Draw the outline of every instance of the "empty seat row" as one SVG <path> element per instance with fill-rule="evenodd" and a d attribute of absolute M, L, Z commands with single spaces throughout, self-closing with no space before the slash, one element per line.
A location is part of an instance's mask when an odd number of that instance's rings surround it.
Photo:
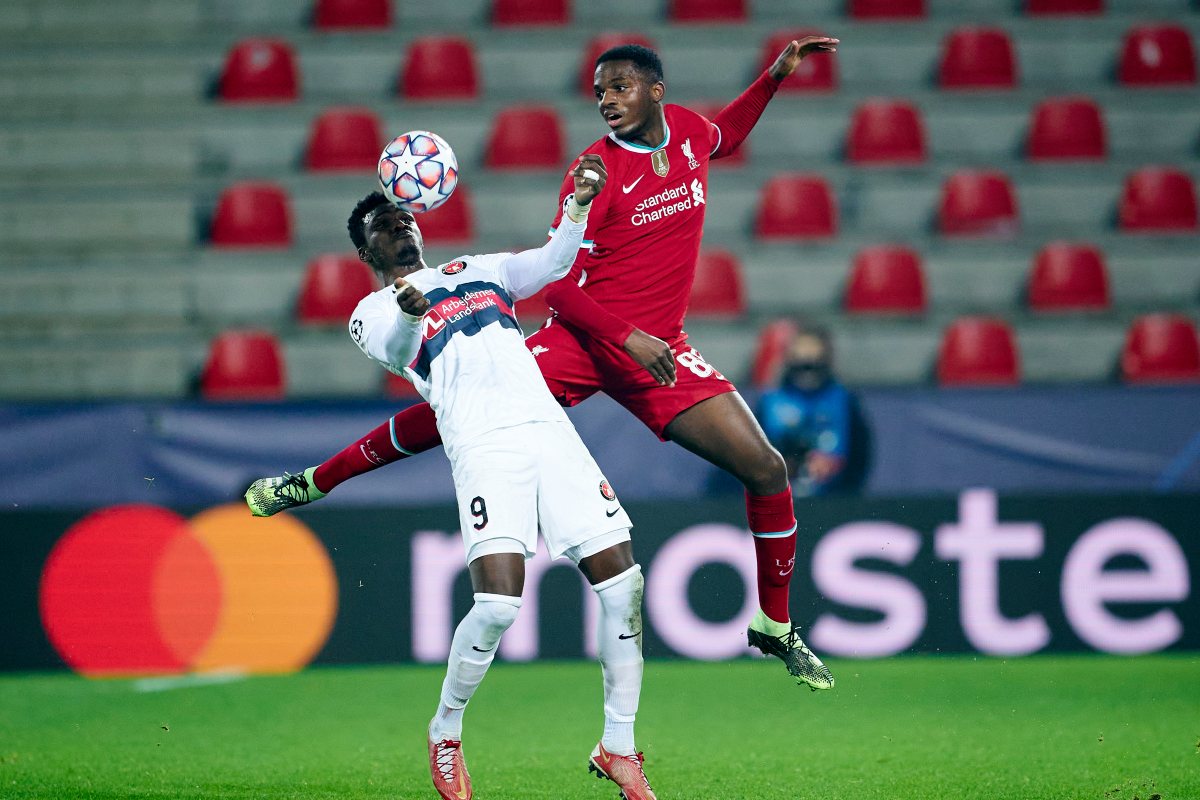
<path fill-rule="evenodd" d="M 890 166 L 920 164 L 928 158 L 927 133 L 919 110 L 906 101 L 878 99 L 866 101 L 853 112 L 846 139 L 846 159 L 860 166 Z M 565 161 L 567 136 L 562 118 L 554 107 L 526 105 L 500 111 L 493 121 L 484 152 L 484 165 L 492 169 L 558 169 Z M 1033 110 L 1026 150 L 1029 159 L 1047 161 L 1104 159 L 1107 151 L 1107 140 L 1100 108 L 1087 97 L 1050 98 L 1037 104 Z M 383 124 L 375 113 L 365 108 L 343 107 L 327 109 L 313 121 L 303 161 L 309 171 L 374 171 L 384 144 Z M 745 164 L 746 148 L 739 148 L 731 157 L 715 163 L 728 167 Z M 693 109 L 711 118 L 721 109 L 716 106 L 697 106 Z"/>
<path fill-rule="evenodd" d="M 392 0 L 318 0 L 312 18 L 314 28 L 326 31 L 385 29 L 393 24 Z M 565 25 L 571 21 L 571 5 L 569 0 L 493 0 L 490 17 L 492 24 L 503 27 L 523 26 Z M 749 16 L 749 4 L 744 0 L 668 0 L 667 17 L 676 22 L 736 23 L 746 21 Z M 850 17 L 865 21 L 919 19 L 928 14 L 927 0 L 850 0 L 846 10 Z M 1095 15 L 1104 13 L 1104 0 L 1024 0 L 1023 10 L 1030 15 Z"/>
<path fill-rule="evenodd" d="M 959 170 L 943 181 L 937 212 L 937 229 L 942 235 L 954 237 L 981 237 L 1010 235 L 1018 229 L 1020 216 L 1016 191 L 1006 175 L 996 170 Z M 765 240 L 798 240 L 831 238 L 838 234 L 838 204 L 832 189 L 822 176 L 809 174 L 789 174 L 770 179 L 763 187 L 754 224 L 755 235 Z M 1198 228 L 1196 195 L 1191 175 L 1173 167 L 1150 167 L 1131 173 L 1125 180 L 1118 207 L 1118 226 L 1122 231 L 1152 233 L 1193 232 Z"/>
<path fill-rule="evenodd" d="M 287 378 L 286 360 L 278 337 L 262 330 L 236 330 L 223 332 L 212 341 L 199 380 L 201 395 L 209 400 L 277 400 L 285 397 Z M 1016 333 L 1005 320 L 991 317 L 967 316 L 952 321 L 943 332 L 934 371 L 938 384 L 944 387 L 989 387 L 1019 385 L 1022 375 L 1020 348 Z M 1158 313 L 1137 317 L 1127 330 L 1117 369 L 1123 381 L 1132 384 L 1200 383 L 1200 340 L 1193 320 L 1180 314 Z M 777 380 L 779 370 L 797 326 L 790 320 L 779 320 L 762 328 L 749 373 L 754 385 L 767 386 Z M 410 384 L 397 376 L 389 375 L 384 382 L 385 390 L 393 396 L 416 396 Z"/>
<path fill-rule="evenodd" d="M 301 94 L 301 71 L 294 48 L 286 40 L 261 38 L 240 40 L 229 50 L 216 89 L 221 100 L 237 103 L 292 102 Z M 470 100 L 478 97 L 481 87 L 473 44 L 467 39 L 453 36 L 421 37 L 409 44 L 396 87 L 400 96 L 410 100 Z M 959 91 L 1015 88 L 1020 82 L 1016 48 L 1009 34 L 1001 28 L 971 27 L 951 31 L 944 39 L 935 78 L 942 89 Z M 1175 24 L 1135 26 L 1124 35 L 1117 74 L 1120 84 L 1132 87 L 1194 85 L 1197 79 L 1195 50 L 1189 30 Z M 837 87 L 836 54 L 816 54 L 806 58 L 781 87 L 782 92 L 828 92 Z M 583 50 L 578 70 L 578 91 L 589 98 L 592 94 L 593 70 L 596 57 L 610 47 L 629 42 L 653 47 L 653 41 L 637 33 L 606 33 L 593 38 Z M 790 40 L 818 32 L 800 29 L 774 34 L 763 41 L 759 67 L 766 70 Z"/>
<path fill-rule="evenodd" d="M 1020 349 L 1016 333 L 1006 321 L 994 317 L 966 316 L 952 321 L 943 332 L 934 371 L 938 384 L 944 387 L 990 387 L 1019 385 L 1022 375 Z M 1117 367 L 1122 380 L 1131 384 L 1200 383 L 1200 341 L 1195 324 L 1190 318 L 1178 314 L 1158 313 L 1140 316 L 1128 327 Z M 768 324 L 760 333 L 750 369 L 751 383 L 761 387 L 772 385 L 776 380 L 798 326 L 790 319 L 781 319 Z"/>
<path fill-rule="evenodd" d="M 763 185 L 752 228 L 757 238 L 769 241 L 823 240 L 839 235 L 839 206 L 831 186 L 820 174 L 786 174 L 770 179 Z M 291 205 L 286 189 L 273 183 L 239 182 L 224 190 L 218 199 L 208 233 L 213 245 L 220 248 L 287 247 L 295 241 Z M 952 237 L 984 237 L 1010 234 L 1018 230 L 1020 217 L 1016 191 L 1006 176 L 998 171 L 959 170 L 944 181 L 937 211 L 937 224 L 940 234 Z M 1128 233 L 1195 233 L 1199 228 L 1194 182 L 1188 173 L 1169 167 L 1153 167 L 1136 171 L 1126 178 L 1118 206 L 1118 228 Z M 427 242 L 458 243 L 472 239 L 474 223 L 469 190 L 462 184 L 441 207 L 421 215 L 420 224 Z"/>

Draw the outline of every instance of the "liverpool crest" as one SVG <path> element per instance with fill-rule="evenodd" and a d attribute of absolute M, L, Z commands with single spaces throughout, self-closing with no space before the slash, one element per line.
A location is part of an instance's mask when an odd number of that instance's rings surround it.
<path fill-rule="evenodd" d="M 652 165 L 656 174 L 660 177 L 666 177 L 669 170 L 669 164 L 665 148 L 654 151 L 651 155 Z"/>

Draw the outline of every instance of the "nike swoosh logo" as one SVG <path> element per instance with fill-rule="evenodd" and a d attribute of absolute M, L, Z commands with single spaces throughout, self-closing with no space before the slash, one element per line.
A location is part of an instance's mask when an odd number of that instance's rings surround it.
<path fill-rule="evenodd" d="M 643 174 L 632 185 L 626 186 L 622 186 L 623 191 L 626 195 L 635 188 L 645 175 Z"/>
<path fill-rule="evenodd" d="M 780 577 L 786 577 L 792 573 L 794 569 L 794 566 L 786 571 L 780 571 L 779 574 Z"/>
<path fill-rule="evenodd" d="M 619 635 L 619 640 L 625 640 L 634 638 L 640 635 L 641 631 L 628 635 Z"/>
<path fill-rule="evenodd" d="M 606 516 L 610 518 L 612 517 L 621 510 L 619 506 L 618 508 L 610 512 L 606 512 Z"/>
<path fill-rule="evenodd" d="M 474 646 L 472 646 L 473 651 L 474 650 L 482 653 L 489 652 L 494 649 L 495 649 L 495 647 L 485 650 L 479 648 Z"/>

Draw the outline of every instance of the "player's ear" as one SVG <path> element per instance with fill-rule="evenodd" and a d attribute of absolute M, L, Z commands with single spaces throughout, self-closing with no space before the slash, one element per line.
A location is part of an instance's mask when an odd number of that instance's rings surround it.
<path fill-rule="evenodd" d="M 360 247 L 357 251 L 360 260 L 373 268 L 374 265 L 370 256 L 365 247 Z"/>
<path fill-rule="evenodd" d="M 665 95 L 665 84 L 661 81 L 657 81 L 651 88 L 651 96 L 654 102 L 661 102 Z"/>

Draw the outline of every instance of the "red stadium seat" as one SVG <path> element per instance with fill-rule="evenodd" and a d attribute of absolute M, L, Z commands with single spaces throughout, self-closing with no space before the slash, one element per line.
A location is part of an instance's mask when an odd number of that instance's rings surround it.
<path fill-rule="evenodd" d="M 1111 295 L 1103 253 L 1092 245 L 1066 242 L 1054 242 L 1045 246 L 1035 257 L 1028 284 L 1028 304 L 1033 311 L 1105 310 L 1111 306 Z"/>
<path fill-rule="evenodd" d="M 364 297 L 380 288 L 374 272 L 354 254 L 338 254 L 330 253 L 318 256 L 308 263 L 302 282 L 297 303 L 297 318 L 302 324 L 317 325 L 343 325 L 348 322 L 356 306 Z"/>
<path fill-rule="evenodd" d="M 559 169 L 565 160 L 565 136 L 562 123 L 557 110 L 549 106 L 525 106 L 502 111 L 495 117 L 486 147 L 484 162 L 488 168 L 505 170 L 536 169 Z"/>
<path fill-rule="evenodd" d="M 543 289 L 533 296 L 516 302 L 514 310 L 525 331 L 530 331 L 540 327 L 551 315 L 552 311 L 546 300 L 547 287 Z"/>
<path fill-rule="evenodd" d="M 879 20 L 904 20 L 919 19 L 926 16 L 926 0 L 850 0 L 849 7 L 849 14 L 853 19 L 870 21 Z"/>
<path fill-rule="evenodd" d="M 1126 178 L 1119 208 L 1119 227 L 1127 232 L 1191 232 L 1197 230 L 1197 207 L 1194 184 L 1189 174 L 1181 170 L 1169 167 L 1145 168 L 1133 173 Z"/>
<path fill-rule="evenodd" d="M 1118 72 L 1119 83 L 1129 86 L 1162 86 L 1195 84 L 1197 80 L 1196 59 L 1190 33 L 1187 29 L 1176 25 L 1165 24 L 1135 27 L 1126 33 Z"/>
<path fill-rule="evenodd" d="M 412 383 L 405 378 L 385 370 L 384 390 L 387 396 L 392 398 L 403 399 L 411 398 L 419 400 L 423 399 Z"/>
<path fill-rule="evenodd" d="M 938 356 L 936 370 L 937 380 L 940 386 L 1009 386 L 1020 384 L 1020 358 L 1014 332 L 1005 321 L 992 318 L 967 316 L 955 320 L 944 332 Z"/>
<path fill-rule="evenodd" d="M 758 237 L 768 239 L 807 239 L 835 237 L 838 230 L 838 204 L 829 185 L 820 175 L 790 174 L 771 179 L 762 187 L 754 231 Z"/>
<path fill-rule="evenodd" d="M 1104 13 L 1104 0 L 1025 0 L 1025 10 L 1028 15 L 1077 15 L 1100 14 Z"/>
<path fill-rule="evenodd" d="M 895 245 L 868 247 L 857 255 L 851 270 L 845 297 L 846 311 L 853 313 L 923 313 L 927 307 L 926 283 L 919 255 L 907 247 Z"/>
<path fill-rule="evenodd" d="M 494 0 L 492 6 L 492 25 L 505 27 L 521 26 L 567 25 L 570 21 L 570 11 L 568 0 Z"/>
<path fill-rule="evenodd" d="M 702 252 L 697 262 L 697 268 L 689 299 L 687 314 L 689 318 L 724 319 L 735 319 L 747 312 L 747 296 L 741 264 L 734 254 L 724 249 L 716 249 Z"/>
<path fill-rule="evenodd" d="M 668 0 L 668 18 L 675 22 L 734 23 L 745 22 L 749 16 L 746 0 Z"/>
<path fill-rule="evenodd" d="M 831 92 L 837 89 L 837 61 L 835 53 L 817 53 L 805 57 L 795 71 L 781 83 L 779 92 Z M 761 52 L 760 65 L 760 73 L 766 71 L 790 42 L 812 35 L 820 36 L 825 34 L 812 30 L 797 30 L 775 34 L 766 39 Z"/>
<path fill-rule="evenodd" d="M 292 216 L 289 197 L 284 187 L 269 183 L 239 182 L 224 190 L 218 200 L 210 230 L 210 238 L 213 245 L 219 247 L 289 247 L 292 242 Z"/>
<path fill-rule="evenodd" d="M 1107 150 L 1105 130 L 1100 108 L 1088 98 L 1054 98 L 1039 102 L 1032 112 L 1032 119 L 1027 148 L 1027 157 L 1033 160 L 1083 159 L 1105 159 Z"/>
<path fill-rule="evenodd" d="M 749 137 L 746 138 L 733 153 L 723 158 L 710 161 L 710 168 L 734 168 L 743 167 L 747 162 L 749 154 Z M 707 103 L 691 103 L 687 107 L 711 121 L 714 120 L 719 112 L 728 104 L 715 102 Z"/>
<path fill-rule="evenodd" d="M 938 215 L 939 231 L 945 235 L 971 236 L 1008 234 L 1015 231 L 1019 224 L 1017 199 L 1013 187 L 1005 175 L 997 171 L 981 171 L 961 170 L 952 175 L 943 183 Z"/>
<path fill-rule="evenodd" d="M 938 85 L 944 89 L 1009 89 L 1018 86 L 1016 60 L 1012 43 L 1007 33 L 1002 28 L 960 28 L 948 34 L 944 41 L 939 68 Z"/>
<path fill-rule="evenodd" d="M 286 381 L 285 363 L 281 345 L 273 334 L 261 331 L 227 331 L 216 337 L 211 343 L 200 381 L 201 396 L 210 400 L 275 400 L 284 397 Z"/>
<path fill-rule="evenodd" d="M 470 40 L 451 36 L 441 37 L 424 37 L 413 40 L 408 49 L 399 84 L 399 94 L 409 100 L 473 100 L 479 95 L 479 85 L 473 48 Z"/>
<path fill-rule="evenodd" d="M 927 155 L 925 130 L 918 110 L 906 101 L 882 100 L 868 100 L 857 108 L 851 122 L 847 142 L 847 158 L 850 162 L 861 165 L 890 165 L 917 164 L 923 162 Z"/>
<path fill-rule="evenodd" d="M 595 96 L 594 91 L 595 70 L 597 58 L 606 51 L 614 47 L 624 44 L 637 44 L 655 50 L 655 43 L 648 37 L 638 33 L 603 33 L 591 38 L 585 50 L 579 67 L 578 82 L 579 93 L 592 100 Z"/>
<path fill-rule="evenodd" d="M 780 370 L 798 330 L 796 323 L 789 319 L 778 319 L 767 324 L 760 332 L 751 366 L 751 381 L 754 386 L 761 388 L 773 385 L 777 382 Z"/>
<path fill-rule="evenodd" d="M 298 98 L 300 83 L 299 69 L 293 49 L 287 41 L 279 39 L 244 39 L 235 44 L 228 54 L 218 83 L 218 96 L 225 102 L 247 103 L 266 102 L 293 102 Z"/>
<path fill-rule="evenodd" d="M 304 161 L 306 169 L 313 171 L 373 171 L 377 169 L 379 158 L 384 146 L 381 121 L 377 115 L 368 109 L 360 108 L 334 108 L 326 111 L 313 122 Z"/>
<path fill-rule="evenodd" d="M 450 197 L 439 208 L 419 214 L 417 220 L 424 239 L 427 243 L 450 244 L 466 242 L 474 237 L 473 216 L 469 191 L 460 183 Z"/>
<path fill-rule="evenodd" d="M 325 31 L 352 29 L 385 29 L 391 26 L 393 17 L 391 0 L 318 0 L 314 15 L 314 24 L 317 29 Z"/>
<path fill-rule="evenodd" d="M 1122 376 L 1125 382 L 1141 384 L 1190 383 L 1200 381 L 1200 347 L 1195 324 L 1186 316 L 1175 314 L 1149 314 L 1137 318 L 1128 329 L 1120 361 Z"/>

